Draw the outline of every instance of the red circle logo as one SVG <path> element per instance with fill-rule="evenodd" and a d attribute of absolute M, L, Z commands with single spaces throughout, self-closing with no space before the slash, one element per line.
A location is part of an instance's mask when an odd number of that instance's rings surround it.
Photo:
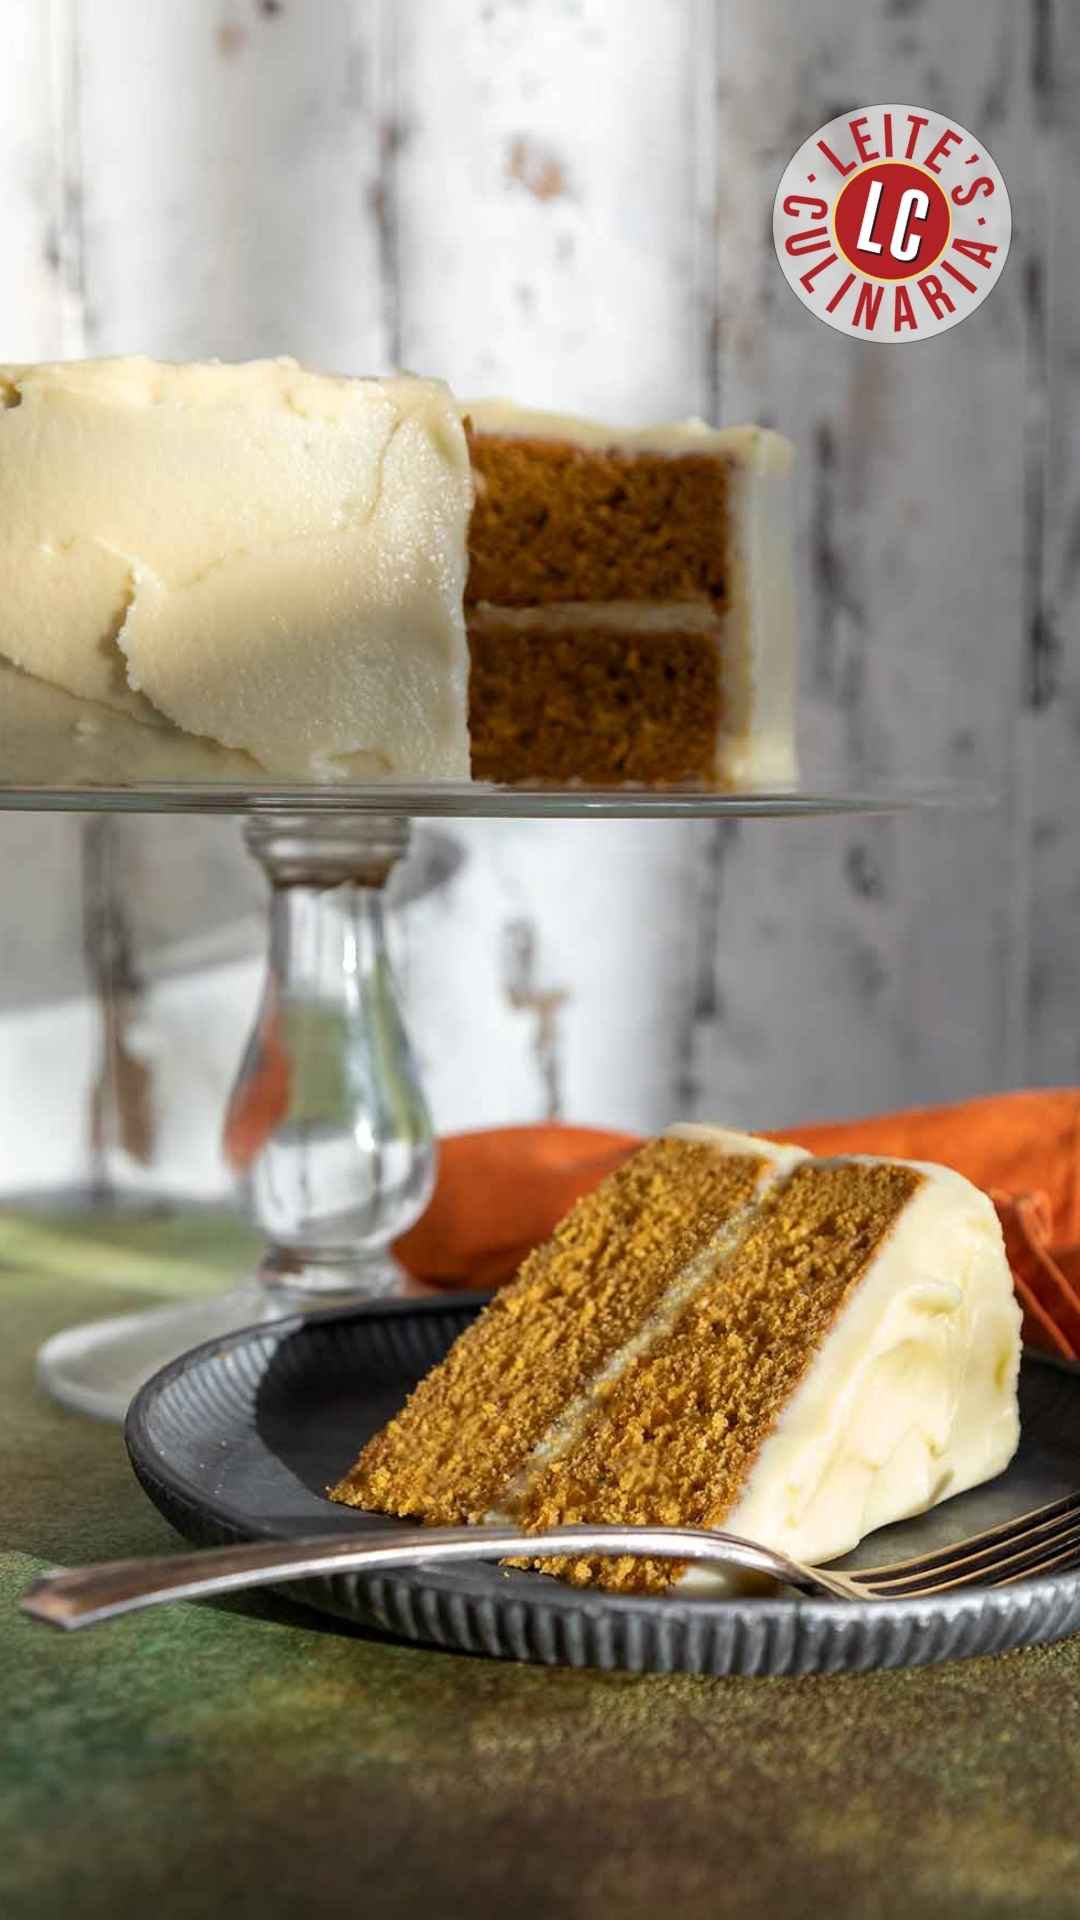
<path fill-rule="evenodd" d="M 1011 210 L 1005 182 L 984 144 L 965 128 L 930 109 L 885 104 L 840 115 L 803 142 L 780 182 L 774 207 L 774 243 L 783 272 L 798 299 L 828 325 L 853 337 L 892 345 L 932 337 L 955 326 L 978 308 L 1001 276 L 1011 243 Z"/>
<path fill-rule="evenodd" d="M 834 236 L 842 257 L 854 269 L 873 279 L 895 281 L 911 279 L 933 267 L 946 251 L 953 226 L 949 200 L 939 181 L 927 171 L 905 161 L 879 161 L 858 172 L 842 186 L 833 210 Z"/>

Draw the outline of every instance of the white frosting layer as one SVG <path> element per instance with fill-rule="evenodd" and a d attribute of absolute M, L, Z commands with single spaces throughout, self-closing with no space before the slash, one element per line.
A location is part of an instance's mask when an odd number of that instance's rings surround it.
<path fill-rule="evenodd" d="M 504 398 L 470 402 L 465 408 L 476 432 L 563 440 L 587 449 L 659 454 L 672 457 L 698 452 L 724 457 L 729 466 L 728 528 L 717 528 L 717 541 L 727 541 L 729 557 L 728 604 L 722 615 L 713 615 L 723 674 L 724 719 L 716 750 L 716 776 L 735 787 L 790 784 L 798 776 L 795 732 L 796 626 L 791 561 L 789 480 L 795 450 L 780 435 L 754 426 L 715 429 L 698 420 L 640 429 L 618 429 L 579 417 L 519 407 Z M 612 604 L 607 616 L 640 632 L 691 623 L 688 615 L 696 603 L 636 604 L 637 614 L 629 606 Z M 557 628 L 571 617 L 569 607 L 537 610 L 528 624 Z M 591 624 L 602 623 L 604 610 L 592 608 Z M 497 609 L 498 620 L 509 620 L 510 610 Z"/>
<path fill-rule="evenodd" d="M 266 773 L 248 756 L 177 730 L 152 714 L 149 725 L 117 708 L 76 696 L 23 673 L 0 659 L 0 777 L 15 785 L 89 786 L 138 785 L 155 782 L 224 783 L 246 786 L 266 781 Z"/>
<path fill-rule="evenodd" d="M 796 710 L 796 611 L 791 562 L 790 479 L 794 450 L 777 434 L 751 429 L 752 441 L 735 470 L 731 494 L 731 563 L 730 598 L 721 629 L 726 672 L 727 720 L 718 748 L 718 765 L 722 775 L 738 787 L 792 784 L 797 777 Z"/>
<path fill-rule="evenodd" d="M 938 1166 L 919 1166 L 923 1179 L 859 1286 L 854 1290 L 755 1463 L 742 1496 L 724 1527 L 811 1563 L 828 1561 L 850 1551 L 868 1532 L 923 1510 L 1004 1470 L 1019 1439 L 1017 1387 L 1021 1322 L 997 1217 L 990 1199 L 958 1174 Z M 716 1585 L 692 1570 L 681 1583 L 693 1591 Z"/>
<path fill-rule="evenodd" d="M 771 1176 L 768 1184 L 788 1173 L 798 1164 L 811 1157 L 806 1150 L 794 1144 L 773 1142 L 754 1134 L 701 1122 L 675 1122 L 665 1129 L 665 1136 L 711 1147 L 720 1154 L 757 1157 L 767 1162 Z"/>
<path fill-rule="evenodd" d="M 249 755 L 273 775 L 313 779 L 391 775 L 422 779 L 468 777 L 467 656 L 462 609 L 471 478 L 460 410 L 442 383 L 410 379 L 358 380 L 315 374 L 286 359 L 235 365 L 161 365 L 141 358 L 0 369 L 0 647 L 12 663 L 51 685 L 149 723 L 160 714 L 180 729 Z"/>
<path fill-rule="evenodd" d="M 738 460 L 748 458 L 755 439 L 777 437 L 756 426 L 712 427 L 698 418 L 637 428 L 611 426 L 587 417 L 522 406 L 506 397 L 495 396 L 464 402 L 464 411 L 476 433 L 537 438 L 569 442 L 588 449 L 677 455 L 700 450 L 729 452 Z"/>

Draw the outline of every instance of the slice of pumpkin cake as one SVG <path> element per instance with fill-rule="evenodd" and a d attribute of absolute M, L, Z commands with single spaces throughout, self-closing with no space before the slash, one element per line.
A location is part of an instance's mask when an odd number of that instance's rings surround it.
<path fill-rule="evenodd" d="M 721 1526 L 811 1562 L 835 1558 L 879 1526 L 919 1512 L 1002 1471 L 1018 1444 L 1019 1317 L 997 1217 L 989 1198 L 948 1168 L 881 1159 L 823 1159 L 716 1128 L 682 1127 L 646 1145 L 572 1210 L 418 1387 L 400 1414 L 372 1439 L 331 1497 L 353 1506 L 445 1524 L 513 1519 L 529 1530 L 574 1522 Z M 576 1582 L 652 1592 L 702 1578 L 668 1562 L 584 1558 L 543 1564 Z"/>

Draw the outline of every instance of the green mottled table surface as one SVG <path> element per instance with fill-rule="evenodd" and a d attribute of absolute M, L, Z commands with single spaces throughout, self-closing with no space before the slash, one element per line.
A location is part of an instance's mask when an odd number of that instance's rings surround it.
<path fill-rule="evenodd" d="M 1080 1642 L 923 1672 L 782 1681 L 637 1678 L 523 1667 L 422 1649 L 335 1629 L 268 1599 L 180 1605 L 65 1638 L 18 1615 L 18 1595 L 44 1565 L 169 1549 L 178 1543 L 133 1482 L 118 1431 L 59 1410 L 34 1392 L 32 1356 L 45 1336 L 72 1321 L 146 1302 L 146 1239 L 123 1259 L 125 1286 L 110 1285 L 110 1239 L 100 1234 L 77 1258 L 0 1220 L 0 1711 L 0 1915 L 15 1920 L 278 1916 L 431 1916 L 723 1920 L 723 1916 L 858 1916 L 858 1920 L 1080 1915 Z"/>

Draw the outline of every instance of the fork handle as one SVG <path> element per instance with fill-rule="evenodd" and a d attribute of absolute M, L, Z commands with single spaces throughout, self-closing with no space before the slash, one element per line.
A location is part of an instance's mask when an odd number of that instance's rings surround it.
<path fill-rule="evenodd" d="M 805 1571 L 772 1551 L 732 1535 L 697 1528 L 592 1526 L 578 1525 L 527 1533 L 510 1526 L 396 1529 L 353 1536 L 339 1534 L 289 1542 L 263 1541 L 170 1556 L 133 1558 L 47 1574 L 35 1580 L 22 1598 L 22 1609 L 35 1618 L 64 1629 L 75 1629 L 130 1612 L 176 1600 L 198 1598 L 329 1574 L 492 1559 L 518 1554 L 529 1556 L 595 1554 L 605 1558 L 629 1555 L 710 1563 L 757 1572 L 805 1589 Z"/>

